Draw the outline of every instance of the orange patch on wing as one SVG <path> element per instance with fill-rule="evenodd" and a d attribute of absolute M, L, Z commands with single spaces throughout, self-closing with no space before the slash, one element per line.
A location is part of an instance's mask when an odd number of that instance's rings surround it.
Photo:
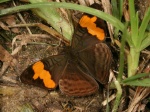
<path fill-rule="evenodd" d="M 81 27 L 86 27 L 88 31 L 91 35 L 96 35 L 96 37 L 100 40 L 104 40 L 105 36 L 104 30 L 98 27 L 97 28 L 95 23 L 93 23 L 97 20 L 97 16 L 96 18 L 95 16 L 91 18 L 85 15 L 80 19 L 79 23 Z"/>
<path fill-rule="evenodd" d="M 45 87 L 49 88 L 53 88 L 57 85 L 55 83 L 51 78 L 51 74 L 48 72 L 50 71 L 44 70 L 44 64 L 40 61 L 39 61 L 35 63 L 32 68 L 33 68 L 35 75 L 34 73 L 33 79 L 36 80 L 38 78 L 42 79 L 45 86 Z"/>

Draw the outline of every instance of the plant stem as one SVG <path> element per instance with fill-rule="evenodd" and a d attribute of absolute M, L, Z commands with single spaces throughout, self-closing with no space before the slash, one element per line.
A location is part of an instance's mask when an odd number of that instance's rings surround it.
<path fill-rule="evenodd" d="M 119 75 L 118 73 L 117 79 L 120 83 L 121 82 L 124 68 L 124 52 L 125 44 L 125 40 L 127 36 L 127 31 L 128 21 L 125 25 L 125 28 L 124 28 L 122 37 L 121 42 L 120 54 L 119 65 L 120 65 L 119 68 Z"/>
<path fill-rule="evenodd" d="M 131 47 L 130 49 L 130 53 L 128 55 L 128 77 L 135 75 L 136 71 L 137 71 L 139 60 L 140 52 L 134 48 Z"/>
<path fill-rule="evenodd" d="M 117 112 L 118 107 L 120 103 L 120 99 L 122 94 L 122 89 L 120 84 L 117 80 L 115 81 L 114 82 L 114 83 L 117 89 L 116 99 L 114 103 L 114 106 L 112 112 Z"/>

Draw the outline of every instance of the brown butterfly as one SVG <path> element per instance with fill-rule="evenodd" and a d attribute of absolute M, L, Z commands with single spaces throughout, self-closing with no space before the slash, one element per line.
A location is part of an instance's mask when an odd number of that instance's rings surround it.
<path fill-rule="evenodd" d="M 104 41 L 106 34 L 106 23 L 102 20 L 94 16 L 89 15 L 87 14 L 83 14 L 75 31 L 72 41 L 71 46 L 65 46 L 64 50 L 59 55 L 51 56 L 42 60 L 41 60 L 30 66 L 21 74 L 20 78 L 23 83 L 34 85 L 39 87 L 53 90 L 54 89 L 59 85 L 61 92 L 67 95 L 72 96 L 83 96 L 90 95 L 96 92 L 99 88 L 99 86 L 97 82 L 98 81 L 102 84 L 104 84 L 108 82 L 109 74 L 109 70 L 111 65 L 112 55 L 111 57 L 111 52 L 108 46 L 104 43 L 101 42 Z M 98 8 L 102 8 L 97 4 L 94 4 L 90 7 Z"/>

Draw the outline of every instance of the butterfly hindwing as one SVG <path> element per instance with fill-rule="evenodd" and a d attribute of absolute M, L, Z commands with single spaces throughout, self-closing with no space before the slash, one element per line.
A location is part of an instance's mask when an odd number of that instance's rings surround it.
<path fill-rule="evenodd" d="M 81 51 L 83 52 L 79 52 L 80 61 L 82 65 L 84 65 L 87 70 L 87 73 L 92 76 L 101 83 L 104 84 L 108 82 L 109 76 L 109 72 L 112 58 L 111 57 L 111 53 L 109 48 L 106 44 L 102 43 L 97 43 L 99 44 L 96 44 L 89 48 L 84 50 Z"/>
<path fill-rule="evenodd" d="M 65 69 L 64 70 L 63 74 L 59 81 L 59 87 L 62 93 L 63 93 L 70 96 L 83 96 L 90 95 L 94 93 L 98 90 L 99 86 L 95 80 L 90 76 L 80 69 L 80 68 L 76 63 L 68 62 L 68 64 L 67 64 Z"/>

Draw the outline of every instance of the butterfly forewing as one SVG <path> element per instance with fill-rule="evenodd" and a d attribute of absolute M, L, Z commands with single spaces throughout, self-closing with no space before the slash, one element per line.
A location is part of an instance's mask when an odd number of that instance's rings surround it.
<path fill-rule="evenodd" d="M 72 96 L 83 96 L 90 95 L 94 93 L 98 90 L 99 87 L 96 81 L 90 76 L 84 72 L 80 68 L 77 64 L 73 62 L 69 62 L 66 66 L 66 68 L 62 76 L 59 81 L 59 85 L 61 92 L 67 95 Z"/>
<path fill-rule="evenodd" d="M 65 66 L 66 62 L 66 60 L 65 55 L 59 55 L 55 56 L 51 56 L 42 60 L 41 60 L 37 62 L 32 65 L 31 65 L 21 74 L 20 78 L 23 83 L 37 86 L 43 88 L 49 89 L 53 89 L 57 87 L 59 79 L 62 74 L 62 72 Z M 43 64 L 44 66 L 44 70 L 42 69 L 43 74 L 42 75 L 44 76 L 39 76 L 35 79 L 33 78 L 35 75 L 36 74 L 33 68 L 33 66 L 36 66 L 37 64 L 37 68 L 38 70 L 37 71 L 39 72 L 41 68 L 41 65 L 38 64 Z M 48 87 L 52 85 L 47 86 L 45 85 L 44 80 L 47 82 L 54 81 L 51 83 L 54 83 L 54 86 L 50 87 Z M 47 79 L 51 79 L 50 81 Z"/>
<path fill-rule="evenodd" d="M 105 36 L 109 34 L 107 34 L 106 22 L 99 18 L 92 16 L 88 14 L 84 14 L 81 18 L 80 20 L 77 28 L 78 28 L 74 34 L 72 42 L 72 48 L 76 53 L 77 57 L 78 55 L 79 62 L 82 66 L 83 71 L 92 76 L 101 83 L 104 84 L 108 82 L 109 76 L 109 72 L 112 59 L 111 51 L 110 50 L 108 46 L 104 43 L 102 42 L 105 40 Z M 101 10 L 101 7 L 97 4 L 90 6 Z"/>
<path fill-rule="evenodd" d="M 87 19 L 92 19 L 94 16 L 95 18 L 95 16 L 88 14 L 85 13 L 85 15 L 84 13 L 79 21 L 79 23 L 77 27 L 76 28 L 74 35 L 73 35 L 71 47 L 75 50 L 73 51 L 78 51 L 86 48 L 96 44 L 105 40 L 105 38 L 101 39 L 101 40 L 97 38 L 97 35 L 95 34 L 93 34 L 89 32 L 88 28 L 92 29 L 90 30 L 94 30 L 96 29 L 90 28 L 90 23 L 85 27 L 83 27 L 82 24 L 83 23 L 86 21 L 86 19 L 88 24 L 89 23 L 91 22 L 89 21 Z M 97 28 L 103 31 L 104 35 L 104 37 L 109 35 L 108 34 L 107 25 L 105 21 L 101 19 L 96 17 L 96 20 L 94 22 L 92 21 L 96 27 Z M 102 11 L 103 9 L 101 5 L 94 3 L 96 4 L 92 4 L 90 7 L 97 9 Z M 87 26 L 89 25 L 89 27 Z"/>

